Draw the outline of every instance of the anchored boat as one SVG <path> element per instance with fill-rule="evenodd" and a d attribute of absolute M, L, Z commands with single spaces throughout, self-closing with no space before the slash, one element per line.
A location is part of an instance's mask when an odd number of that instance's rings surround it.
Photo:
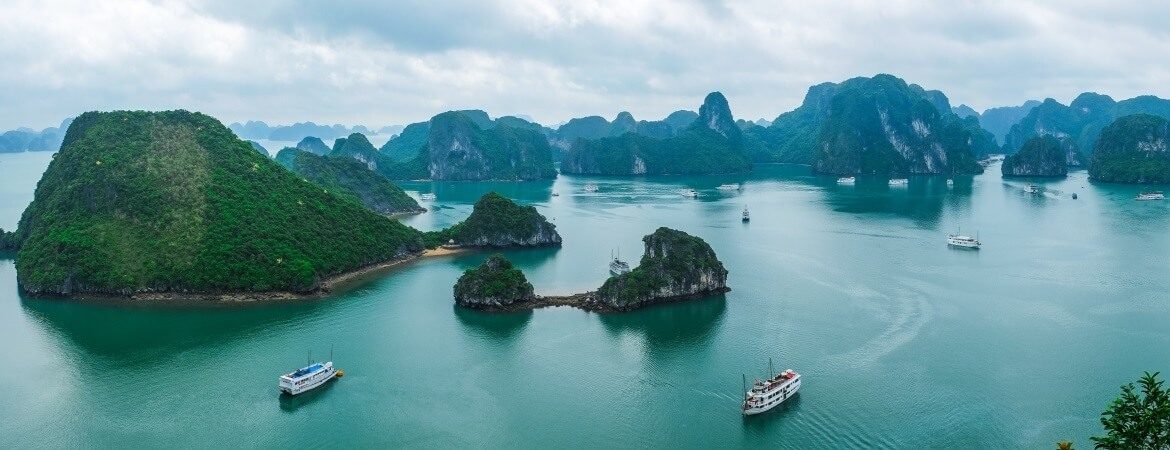
<path fill-rule="evenodd" d="M 947 242 L 949 246 L 971 249 L 979 249 L 982 243 L 976 238 L 956 233 L 947 236 Z"/>
<path fill-rule="evenodd" d="M 432 193 L 423 193 L 419 196 L 421 200 L 428 201 L 432 201 L 436 199 L 436 194 Z"/>
<path fill-rule="evenodd" d="M 801 385 L 801 375 L 790 368 L 773 376 L 767 380 L 756 380 L 751 389 L 746 391 L 745 398 L 740 409 L 744 415 L 753 415 L 765 412 L 779 405 L 796 394 Z M 746 375 L 744 379 L 746 388 Z"/>
<path fill-rule="evenodd" d="M 738 184 L 720 184 L 716 189 L 723 191 L 737 191 L 742 189 L 742 186 Z"/>
<path fill-rule="evenodd" d="M 310 364 L 293 372 L 280 376 L 278 385 L 281 392 L 290 395 L 296 395 L 313 389 L 322 386 L 328 381 L 334 378 L 339 378 L 344 376 L 344 371 L 335 368 L 331 360 L 324 362 L 319 362 Z"/>
<path fill-rule="evenodd" d="M 747 207 L 745 206 L 744 210 L 742 212 L 742 222 L 749 222 L 750 220 L 750 215 Z"/>
<path fill-rule="evenodd" d="M 837 179 L 837 184 L 842 185 L 854 185 L 856 180 L 855 181 L 855 177 L 842 177 Z"/>
<path fill-rule="evenodd" d="M 904 178 L 895 178 L 897 179 L 892 179 L 888 181 L 888 185 L 891 186 L 904 186 L 908 185 L 908 179 Z"/>
<path fill-rule="evenodd" d="M 1143 200 L 1141 201 L 1150 200 L 1164 200 L 1165 196 L 1163 192 L 1159 191 L 1153 191 L 1149 192 L 1142 192 L 1137 195 L 1134 200 Z"/>
<path fill-rule="evenodd" d="M 624 274 L 630 272 L 630 268 L 628 264 L 624 261 L 620 260 L 620 252 L 617 257 L 611 254 L 611 261 L 609 264 L 609 271 L 611 275 L 616 276 Z"/>
<path fill-rule="evenodd" d="M 692 198 L 696 198 L 699 196 L 698 192 L 693 189 L 684 189 L 680 191 L 680 194 L 685 197 Z"/>

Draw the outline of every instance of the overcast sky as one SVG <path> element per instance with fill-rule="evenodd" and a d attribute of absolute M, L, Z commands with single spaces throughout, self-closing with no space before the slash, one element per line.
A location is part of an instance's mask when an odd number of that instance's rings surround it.
<path fill-rule="evenodd" d="M 1080 91 L 1098 91 L 1119 99 L 1147 93 L 1170 98 L 1170 2 L 1030 1 L 691 1 L 587 0 L 355 1 L 351 2 L 258 0 L 190 0 L 180 1 L 4 0 L 0 21 L 0 129 L 50 126 L 86 110 L 183 108 L 205 112 L 227 123 L 255 118 L 274 124 L 308 121 L 378 126 L 419 121 L 449 109 L 481 108 L 494 115 L 524 114 L 550 125 L 584 114 L 611 117 L 625 109 L 640 119 L 658 119 L 677 109 L 696 109 L 707 91 L 720 90 L 727 96 L 736 118 L 772 118 L 797 106 L 811 84 L 885 72 L 946 93 L 954 104 L 965 103 L 980 109 L 1051 97 L 1066 103 Z"/>

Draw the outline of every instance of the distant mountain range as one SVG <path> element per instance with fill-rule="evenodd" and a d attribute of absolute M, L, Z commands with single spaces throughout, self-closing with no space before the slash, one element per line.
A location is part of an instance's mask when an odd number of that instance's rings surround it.
<path fill-rule="evenodd" d="M 67 129 L 74 119 L 68 118 L 63 121 L 59 127 L 51 127 L 38 131 L 28 128 L 20 128 L 0 134 L 0 153 L 13 153 L 29 151 L 59 151 Z"/>
<path fill-rule="evenodd" d="M 386 126 L 373 130 L 361 125 L 350 127 L 338 124 L 332 125 L 320 125 L 313 122 L 304 122 L 286 125 L 271 126 L 262 121 L 248 121 L 242 124 L 236 121 L 227 127 L 242 139 L 251 140 L 298 141 L 310 136 L 328 140 L 349 135 L 353 133 L 391 135 L 401 132 L 403 127 L 399 125 Z"/>

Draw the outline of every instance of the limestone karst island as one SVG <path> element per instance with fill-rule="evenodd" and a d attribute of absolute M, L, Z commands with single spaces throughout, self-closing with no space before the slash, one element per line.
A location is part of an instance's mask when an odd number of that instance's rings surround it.
<path fill-rule="evenodd" d="M 1043 449 L 1170 450 L 1170 152 L 1170 5 L 1156 2 L 974 2 L 498 0 L 429 2 L 150 0 L 99 2 L 14 0 L 4 3 L 0 50 L 0 305 L 0 448 L 57 448 L 852 449 Z"/>

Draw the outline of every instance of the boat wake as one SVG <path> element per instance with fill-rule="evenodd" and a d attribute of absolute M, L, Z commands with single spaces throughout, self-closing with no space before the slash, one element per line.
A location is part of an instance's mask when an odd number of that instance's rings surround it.
<path fill-rule="evenodd" d="M 892 306 L 893 310 L 887 311 L 891 321 L 882 332 L 862 345 L 849 352 L 829 357 L 829 361 L 838 364 L 856 366 L 870 366 L 878 360 L 916 338 L 923 327 L 931 320 L 933 313 L 933 308 L 925 298 L 917 295 L 902 297 Z"/>

